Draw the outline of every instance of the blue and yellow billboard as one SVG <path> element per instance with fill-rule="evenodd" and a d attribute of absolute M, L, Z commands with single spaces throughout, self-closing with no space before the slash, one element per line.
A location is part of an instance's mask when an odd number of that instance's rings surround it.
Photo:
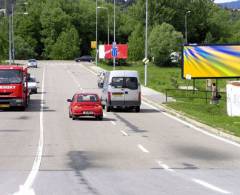
<path fill-rule="evenodd" d="M 185 45 L 183 48 L 183 78 L 224 78 L 231 77 L 233 78 L 240 77 L 240 45 Z"/>

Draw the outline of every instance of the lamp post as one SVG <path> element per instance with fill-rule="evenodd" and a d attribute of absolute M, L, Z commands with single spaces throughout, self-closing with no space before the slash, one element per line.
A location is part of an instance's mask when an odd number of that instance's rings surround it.
<path fill-rule="evenodd" d="M 187 18 L 188 14 L 192 13 L 191 12 L 189 9 L 187 12 L 186 10 L 185 17 L 185 41 L 186 45 L 188 42 L 188 38 L 187 25 Z"/>
<path fill-rule="evenodd" d="M 98 17 L 97 19 L 98 12 L 98 8 L 97 10 L 98 6 L 98 0 L 96 0 L 96 49 L 95 62 L 97 67 L 98 65 L 98 32 L 97 34 L 98 27 L 98 23 L 97 25 L 98 21 Z"/>
<path fill-rule="evenodd" d="M 146 19 L 145 24 L 145 59 L 149 58 L 148 57 L 148 0 L 146 0 L 146 17 L 145 21 Z M 147 86 L 147 67 L 148 69 L 147 61 L 145 61 L 144 72 L 144 85 Z"/>
<path fill-rule="evenodd" d="M 15 48 L 14 33 L 14 4 L 12 4 L 12 20 L 11 25 L 12 25 L 11 29 L 12 39 L 12 61 L 14 64 L 15 58 Z M 28 12 L 23 12 L 25 13 L 17 13 L 15 14 L 28 15 Z M 22 4 L 26 5 L 29 3 L 25 2 Z"/>
<path fill-rule="evenodd" d="M 108 46 L 109 44 L 109 12 L 108 8 L 104 7 L 96 7 L 99 9 L 103 9 L 107 10 L 108 24 L 108 40 L 107 38 L 108 42 Z"/>
<path fill-rule="evenodd" d="M 15 51 L 14 34 L 14 25 L 13 27 L 14 23 L 14 3 L 11 3 L 11 14 L 9 16 L 9 64 L 10 64 L 14 63 L 15 57 Z M 16 13 L 19 14 L 28 15 L 28 13 L 26 12 L 22 13 Z M 25 5 L 27 5 L 27 2 L 24 2 Z"/>
<path fill-rule="evenodd" d="M 116 0 L 114 0 L 114 44 L 116 44 L 116 16 L 115 18 L 116 12 L 116 8 L 115 3 L 116 5 Z M 115 70 L 116 62 L 116 57 L 113 57 L 113 70 Z"/>

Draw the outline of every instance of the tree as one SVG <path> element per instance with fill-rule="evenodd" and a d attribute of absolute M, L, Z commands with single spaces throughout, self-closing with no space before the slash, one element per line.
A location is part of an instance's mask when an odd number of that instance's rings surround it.
<path fill-rule="evenodd" d="M 16 59 L 25 59 L 34 58 L 36 57 L 36 53 L 34 51 L 34 45 L 36 44 L 29 44 L 29 42 L 25 40 L 23 40 L 25 39 L 19 36 L 15 36 L 15 54 Z"/>
<path fill-rule="evenodd" d="M 183 37 L 182 33 L 175 31 L 174 27 L 171 25 L 166 23 L 162 23 L 164 24 L 154 26 L 150 34 L 149 41 L 149 45 L 150 55 L 154 58 L 155 64 L 160 65 L 168 65 L 169 61 L 169 57 L 171 53 L 175 51 L 179 51 L 183 42 Z"/>
<path fill-rule="evenodd" d="M 56 42 L 52 47 L 51 53 L 50 53 L 49 57 L 52 59 L 57 59 L 61 60 L 68 59 L 72 59 L 76 57 L 79 53 L 79 44 L 80 42 L 77 30 L 73 27 L 69 28 L 71 29 L 67 29 L 61 33 Z"/>
<path fill-rule="evenodd" d="M 129 59 L 132 60 L 139 60 L 143 59 L 144 55 L 144 28 L 141 24 L 137 24 L 139 25 L 136 25 L 135 30 L 132 32 L 130 37 L 129 38 L 128 46 L 129 50 Z"/>

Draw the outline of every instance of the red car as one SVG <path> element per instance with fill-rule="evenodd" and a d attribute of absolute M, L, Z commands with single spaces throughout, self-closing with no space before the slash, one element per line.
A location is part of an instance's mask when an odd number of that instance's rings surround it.
<path fill-rule="evenodd" d="M 97 94 L 81 93 L 77 93 L 79 94 L 75 94 L 72 99 L 68 99 L 67 101 L 70 102 L 69 111 L 69 117 L 73 119 L 74 120 L 77 118 L 84 116 L 91 116 L 95 117 L 100 120 L 104 119 L 103 118 L 103 110 L 99 96 Z"/>

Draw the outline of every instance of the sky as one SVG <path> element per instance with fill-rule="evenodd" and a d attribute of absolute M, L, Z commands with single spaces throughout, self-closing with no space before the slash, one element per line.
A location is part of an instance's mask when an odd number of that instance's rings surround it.
<path fill-rule="evenodd" d="M 215 0 L 215 3 L 219 3 L 228 2 L 237 1 L 235 0 Z"/>

